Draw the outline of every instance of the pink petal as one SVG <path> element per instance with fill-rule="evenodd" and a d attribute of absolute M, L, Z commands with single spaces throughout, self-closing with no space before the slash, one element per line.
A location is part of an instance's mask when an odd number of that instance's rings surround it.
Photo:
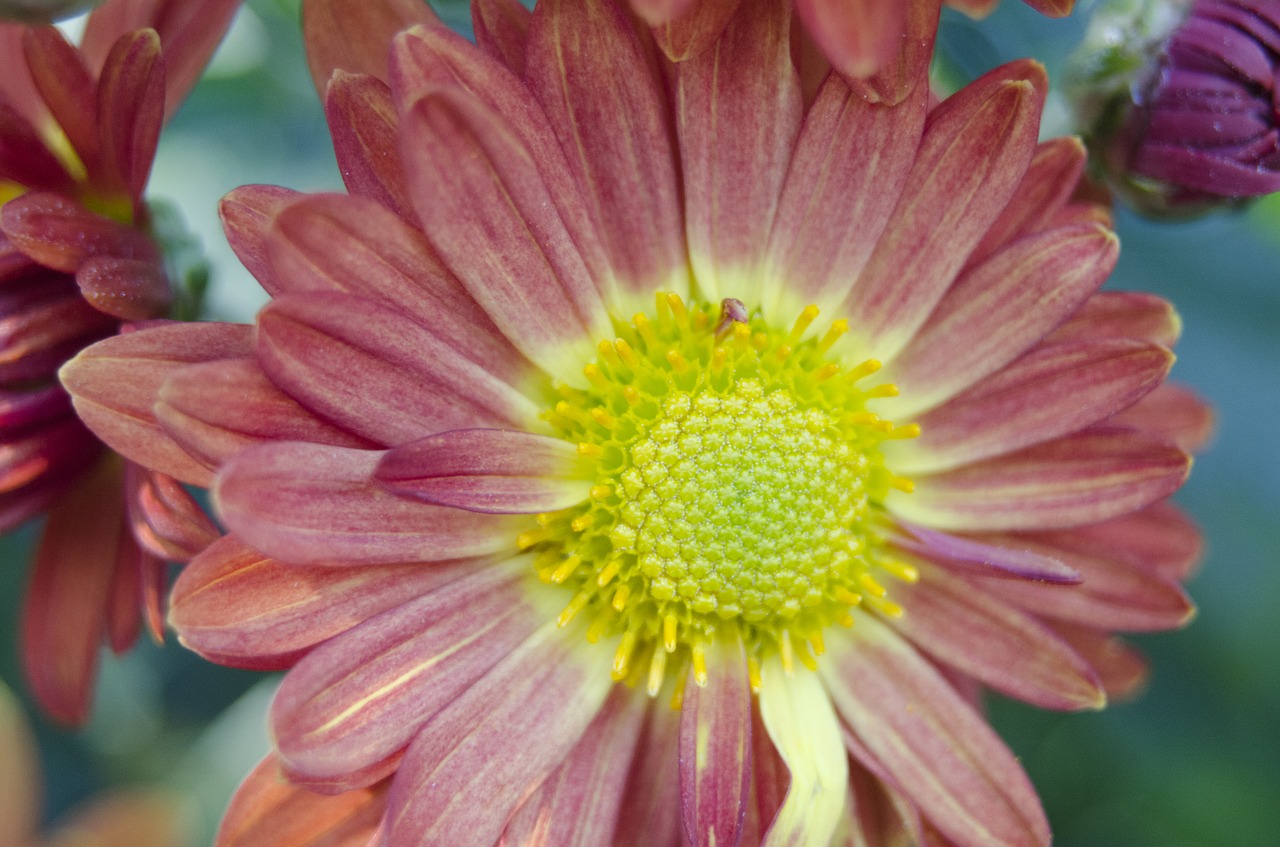
<path fill-rule="evenodd" d="M 268 756 L 254 769 L 237 790 L 224 814 L 213 847 L 366 847 L 373 843 L 386 807 L 386 784 L 355 790 L 335 796 L 319 794 L 288 783 L 274 756 Z"/>
<path fill-rule="evenodd" d="M 85 299 L 99 311 L 122 320 L 143 320 L 164 316 L 171 302 L 170 283 L 161 263 L 150 260 L 126 259 L 107 256 L 96 256 L 85 261 L 76 273 L 76 281 Z"/>
<path fill-rule="evenodd" d="M 300 564 L 360 565 L 418 561 L 436 561 L 515 550 L 516 529 L 507 519 L 413 502 L 386 492 L 371 479 L 382 453 L 295 442 L 278 442 L 247 449 L 220 470 L 215 491 L 219 513 L 226 525 L 253 547 L 283 561 Z"/>
<path fill-rule="evenodd" d="M 897 473 L 933 472 L 988 458 L 1068 434 L 1105 418 L 1133 403 L 1159 385 L 1173 363 L 1173 355 L 1163 346 L 1126 339 L 1113 339 L 1037 346 L 1009 365 L 917 419 L 923 434 L 909 443 L 894 442 L 886 452 L 886 459 Z"/>
<path fill-rule="evenodd" d="M 134 203 L 135 215 L 139 214 L 138 204 L 147 183 L 165 113 L 165 69 L 161 54 L 161 42 L 156 32 L 148 29 L 138 31 L 122 37 L 111 49 L 99 77 L 97 112 L 98 118 L 98 149 L 108 187 L 123 190 Z"/>
<path fill-rule="evenodd" d="M 64 478 L 74 475 L 92 463 L 102 451 L 90 433 L 72 416 L 67 416 L 53 424 L 39 427 L 33 431 L 19 434 L 6 434 L 0 441 L 0 492 L 8 493 L 18 491 L 46 477 L 57 476 Z"/>
<path fill-rule="evenodd" d="M 89 173 L 96 172 L 98 147 L 97 122 L 96 81 L 79 52 L 55 26 L 27 27 L 22 42 L 27 68 L 46 106 Z"/>
<path fill-rule="evenodd" d="M 172 478 L 140 467 L 133 463 L 126 463 L 125 484 L 128 513 L 134 536 L 149 554 L 167 561 L 187 562 L 219 538 L 221 533 L 203 509 L 181 484 Z"/>
<path fill-rule="evenodd" d="M 584 194 L 590 217 L 597 223 L 613 272 L 604 294 L 614 312 L 627 315 L 650 306 L 653 289 L 666 286 L 683 294 L 687 289 L 681 201 L 665 95 L 658 71 L 622 9 L 612 4 L 583 5 L 573 0 L 549 0 L 536 7 L 529 38 L 526 77 L 569 156 L 569 164 Z"/>
<path fill-rule="evenodd" d="M 107 609 L 124 517 L 121 469 L 117 462 L 103 461 L 73 487 L 50 513 L 39 544 L 22 613 L 23 666 L 33 697 L 54 720 L 69 726 L 78 726 L 88 717 L 98 656 L 107 620 Z"/>
<path fill-rule="evenodd" d="M 0 291 L 0 358 L 0 379 L 21 385 L 24 380 L 46 381 L 60 364 L 84 346 L 114 331 L 117 325 L 116 321 L 89 306 L 80 295 L 69 277 L 46 271 L 17 284 L 10 284 Z"/>
<path fill-rule="evenodd" d="M 834 67 L 844 75 L 857 78 L 868 77 L 878 71 L 894 57 L 903 46 L 910 3 L 902 0 L 797 0 L 796 10 L 808 33 L 818 44 Z"/>
<path fill-rule="evenodd" d="M 940 566 L 962 574 L 969 573 L 1000 578 L 1030 580 L 1055 584 L 1079 583 L 1081 579 L 1080 574 L 1060 560 L 1051 556 L 1038 554 L 1016 544 L 990 544 L 974 538 L 933 531 L 923 527 L 907 524 L 903 526 L 911 536 L 897 535 L 892 537 L 893 545 Z"/>
<path fill-rule="evenodd" d="M 866 267 L 842 309 L 836 311 L 863 335 L 862 349 L 854 352 L 888 360 L 907 343 L 951 284 L 970 252 L 1004 207 L 1022 177 L 1033 152 L 1046 83 L 1043 67 L 1028 60 L 997 68 L 953 96 L 931 112 L 921 144 L 900 201 Z"/>
<path fill-rule="evenodd" d="M 1120 244 L 1112 231 L 1087 225 L 1066 230 L 1053 230 L 1023 237 L 963 274 L 942 299 L 922 327 L 883 373 L 883 378 L 898 385 L 902 396 L 895 402 L 894 415 L 912 415 L 935 406 L 1012 361 L 1072 313 L 1103 283 L 1115 264 Z"/>
<path fill-rule="evenodd" d="M 799 133 L 803 107 L 798 75 L 791 61 L 789 12 L 785 3 L 770 0 L 745 4 L 729 23 L 716 48 L 675 67 L 676 128 L 683 171 L 689 260 L 700 291 L 711 301 L 730 296 L 752 303 L 759 301 L 761 281 L 750 275 L 757 270 L 768 238 L 789 161 Z"/>
<path fill-rule="evenodd" d="M 259 362 L 270 380 L 309 409 L 355 434 L 383 444 L 403 443 L 445 429 L 485 426 L 519 429 L 537 419 L 539 410 L 532 401 L 467 358 L 449 342 L 395 310 L 353 295 L 312 291 L 278 297 L 259 313 L 256 342 Z"/>
<path fill-rule="evenodd" d="M 240 359 L 187 366 L 178 370 L 161 386 L 154 410 L 156 419 L 175 442 L 197 460 L 216 469 L 241 451 L 257 444 L 278 441 L 303 441 L 342 447 L 369 448 L 377 445 L 318 417 L 276 388 L 253 359 Z"/>
<path fill-rule="evenodd" d="M 1112 423 L 1162 435 L 1187 452 L 1199 452 L 1212 437 L 1215 426 L 1215 416 L 1210 404 L 1189 388 L 1174 384 L 1164 384 L 1138 402 L 1111 418 Z"/>
<path fill-rule="evenodd" d="M 251 355 L 249 326 L 211 323 L 207 324 L 166 324 L 110 338 L 84 350 L 58 373 L 82 420 L 110 447 L 142 465 L 195 485 L 207 485 L 212 478 L 207 468 L 184 451 L 161 429 L 152 412 L 161 385 L 176 370 L 191 363 L 230 358 L 246 358 Z"/>
<path fill-rule="evenodd" d="M 580 632 L 565 631 L 553 622 L 546 624 L 426 725 L 407 751 L 391 788 L 386 837 L 388 847 L 425 847 L 441 843 L 459 847 L 489 847 L 496 842 L 512 809 L 564 760 L 599 711 L 614 683 L 610 680 L 608 654 L 586 645 Z"/>
<path fill-rule="evenodd" d="M 573 238 L 557 210 L 555 197 L 564 193 L 574 180 L 567 171 L 542 169 L 551 163 L 535 159 L 516 133 L 491 112 L 457 90 L 443 89 L 421 98 L 403 118 L 402 153 L 419 216 L 441 256 L 512 343 L 530 359 L 565 382 L 582 383 L 581 366 L 593 358 L 596 341 L 611 335 L 612 327 L 592 277 Z M 548 181 L 564 181 L 565 188 L 549 190 Z"/>
<path fill-rule="evenodd" d="M 74 191 L 74 181 L 56 157 L 48 150 L 40 136 L 27 119 L 8 103 L 0 99 L 0 180 L 10 181 L 36 190 Z"/>
<path fill-rule="evenodd" d="M 819 669 L 839 712 L 861 742 L 934 826 L 960 847 L 1048 847 L 1050 832 L 1034 790 L 1016 759 L 986 723 L 915 650 L 870 615 L 860 616 L 851 637 L 831 640 Z"/>
<path fill-rule="evenodd" d="M 0 95 L 0 100 L 25 123 L 34 127 L 43 127 L 51 118 L 43 99 L 32 78 L 24 58 L 24 38 L 30 26 L 14 23 L 0 23 Z"/>
<path fill-rule="evenodd" d="M 219 212 L 228 243 L 242 263 L 269 294 L 278 294 L 284 289 L 274 278 L 267 260 L 266 237 L 275 216 L 288 204 L 301 196 L 298 192 L 277 186 L 249 185 L 234 189 L 220 203 Z"/>
<path fill-rule="evenodd" d="M 615 844 L 614 835 L 621 807 L 632 798 L 625 791 L 629 765 L 635 752 L 648 702 L 642 695 L 623 686 L 615 686 L 596 717 L 566 759 L 519 808 L 508 823 L 500 843 L 514 845 L 553 844 L 559 847 L 592 847 Z"/>
<path fill-rule="evenodd" d="M 397 145 L 398 120 L 389 89 L 385 83 L 373 76 L 336 71 L 324 91 L 324 105 L 336 156 L 344 184 L 352 195 L 371 198 L 386 206 L 406 221 L 416 225 L 417 221 L 399 157 L 390 153 Z"/>
<path fill-rule="evenodd" d="M 889 510 L 909 521 L 936 528 L 958 530 L 992 530 L 1057 528 L 1098 522 L 1138 509 L 1171 494 L 1186 479 L 1191 461 L 1185 453 L 1165 441 L 1125 429 L 1102 426 L 951 471 L 917 478 L 914 494 L 890 497 Z"/>
<path fill-rule="evenodd" d="M 122 259 L 158 262 L 160 258 L 157 247 L 143 231 L 92 212 L 64 195 L 51 193 L 29 193 L 6 203 L 0 211 L 0 224 L 10 241 L 35 261 L 54 270 L 73 273 L 88 259 L 99 256 L 108 256 Z"/>
<path fill-rule="evenodd" d="M 527 378 L 532 370 L 442 262 L 422 233 L 392 212 L 371 201 L 343 195 L 309 195 L 281 211 L 275 218 L 267 248 L 274 277 L 287 285 L 289 292 L 344 291 L 395 309 L 443 339 L 471 361 L 513 383 Z"/>
<path fill-rule="evenodd" d="M 502 61 L 513 73 L 523 76 L 526 62 L 526 48 L 531 17 L 530 11 L 516 0 L 475 0 L 471 7 L 473 28 L 478 46 L 494 57 Z"/>
<path fill-rule="evenodd" d="M 371 75 L 385 83 L 389 78 L 388 62 L 391 42 L 396 34 L 417 24 L 439 23 L 439 19 L 431 8 L 420 0 L 305 0 L 302 11 L 302 28 L 307 50 L 308 63 L 315 86 L 322 97 L 334 70 Z"/>
<path fill-rule="evenodd" d="M 1073 710 L 1102 707 L 1106 701 L 1099 682 L 1089 665 L 1054 633 L 1030 615 L 995 599 L 967 581 L 932 569 L 925 571 L 918 583 L 893 586 L 892 599 L 907 611 L 894 624 L 896 629 L 933 657 L 1008 696 L 1048 709 Z"/>
<path fill-rule="evenodd" d="M 828 75 L 806 115 L 783 187 L 767 250 L 772 268 L 765 282 L 765 304 L 770 307 L 781 297 L 794 296 L 796 303 L 783 306 L 778 313 L 789 317 L 809 303 L 839 303 L 862 271 L 902 193 L 923 129 L 928 90 L 922 85 L 911 98 L 894 107 L 867 102 L 853 93 L 838 75 Z"/>
<path fill-rule="evenodd" d="M 1204 541 L 1198 528 L 1187 515 L 1171 502 L 1165 501 L 1109 521 L 1072 530 L 1073 542 L 1076 548 L 1107 552 L 1168 579 L 1181 580 L 1190 575 L 1203 553 Z"/>
<path fill-rule="evenodd" d="M 1083 548 L 1072 543 L 1072 532 L 1059 533 L 1033 533 L 1002 537 L 1000 541 L 1059 558 L 1082 574 L 1081 584 L 1068 587 L 1054 587 L 1026 582 L 996 581 L 979 578 L 984 589 L 1039 616 L 1081 624 L 1101 629 L 1131 631 L 1159 631 L 1184 626 L 1196 613 L 1193 604 L 1177 583 L 1137 566 L 1111 551 Z"/>
<path fill-rule="evenodd" d="M 521 558 L 503 566 L 479 568 L 429 593 L 366 620 L 306 654 L 284 679 L 270 711 L 274 741 L 284 769 L 293 782 L 333 793 L 370 784 L 389 774 L 399 757 L 423 725 L 462 694 L 535 631 L 543 619 L 525 598 L 519 582 L 528 578 L 529 564 Z"/>
<path fill-rule="evenodd" d="M 1150 341 L 1172 348 L 1176 343 L 1181 331 L 1181 320 L 1171 304 L 1157 296 L 1140 292 L 1103 291 L 1094 295 L 1067 321 L 1046 337 L 1045 343 L 1125 337 Z"/>
<path fill-rule="evenodd" d="M 632 0 L 632 4 L 642 19 L 651 25 L 653 39 L 669 61 L 679 63 L 698 57 L 715 44 L 741 4 L 741 0 Z"/>
<path fill-rule="evenodd" d="M 691 669 L 688 675 L 681 712 L 679 771 L 685 833 L 690 843 L 698 847 L 721 845 L 736 847 L 742 839 L 744 818 L 749 798 L 752 770 L 751 694 L 745 653 L 740 638 L 731 643 L 715 644 L 715 654 L 708 657 L 708 674 L 704 685 L 698 684 Z"/>
<path fill-rule="evenodd" d="M 1121 700 L 1132 698 L 1139 693 L 1147 677 L 1148 664 L 1141 653 L 1121 639 L 1093 629 L 1056 622 L 1053 626 L 1065 640 L 1095 669 L 1109 698 Z"/>
<path fill-rule="evenodd" d="M 902 47 L 891 54 L 889 61 L 864 79 L 858 74 L 848 72 L 858 70 L 842 68 L 837 60 L 844 52 L 836 46 L 832 60 L 858 95 L 869 102 L 894 105 L 905 99 L 917 85 L 927 84 L 928 67 L 932 57 L 939 18 L 940 4 L 938 0 L 910 0 L 907 5 L 906 23 L 897 42 Z M 863 6 L 874 4 L 882 15 L 890 0 L 843 0 L 844 5 Z M 810 37 L 819 38 L 811 26 L 809 30 Z M 834 0 L 822 0 L 830 4 Z"/>
<path fill-rule="evenodd" d="M 180 572 L 171 597 L 170 622 L 183 644 L 206 658 L 228 666 L 267 670 L 289 667 L 310 648 L 400 604 L 429 593 L 474 570 L 478 564 L 472 560 L 425 565 L 418 563 L 356 568 L 336 568 L 282 564 L 250 548 L 235 535 L 225 536 L 210 546 Z"/>
<path fill-rule="evenodd" d="M 654 845 L 680 846 L 680 808 L 678 778 L 678 747 L 681 713 L 667 707 L 665 703 L 657 702 L 648 709 L 648 717 L 632 763 L 625 792 L 626 800 L 621 809 L 612 847 L 650 847 Z"/>
<path fill-rule="evenodd" d="M 515 431 L 488 429 L 466 429 L 440 433 L 390 449 L 376 467 L 375 480 L 394 494 L 428 503 L 486 513 L 509 514 L 549 512 L 571 507 L 588 499 L 591 482 L 578 466 L 576 446 L 561 439 Z"/>
<path fill-rule="evenodd" d="M 153 557 L 143 551 L 128 531 L 120 531 L 118 535 L 117 551 L 109 582 L 109 591 L 106 601 L 105 635 L 107 643 L 116 655 L 124 653 L 135 644 L 141 631 L 142 623 L 139 606 L 142 598 L 142 578 Z"/>
<path fill-rule="evenodd" d="M 1057 212 L 1063 208 L 1075 190 L 1083 173 L 1086 155 L 1083 143 L 1076 137 L 1062 137 L 1040 142 L 1025 175 L 1008 204 L 984 236 L 969 259 L 971 264 L 980 261 L 1016 237 L 1046 228 Z"/>

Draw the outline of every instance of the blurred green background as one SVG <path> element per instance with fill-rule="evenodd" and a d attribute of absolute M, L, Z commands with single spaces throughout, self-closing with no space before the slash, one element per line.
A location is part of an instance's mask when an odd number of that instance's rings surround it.
<path fill-rule="evenodd" d="M 1217 435 L 1178 498 L 1198 519 L 1209 539 L 1206 561 L 1190 587 L 1201 611 L 1186 630 L 1134 639 L 1152 660 L 1152 680 L 1142 697 L 1095 714 L 1058 715 L 993 698 L 992 719 L 1022 759 L 1043 798 L 1060 847 L 1274 847 L 1280 840 L 1280 426 L 1280 197 L 1241 213 L 1178 225 L 1150 224 L 1122 212 L 1117 219 L 1123 254 L 1109 286 L 1159 293 L 1176 303 L 1186 323 L 1174 375 L 1212 400 L 1220 415 Z M 238 184 L 269 181 L 300 189 L 341 189 L 320 107 L 307 76 L 297 26 L 297 0 L 250 0 L 206 77 L 163 138 L 150 193 L 178 204 L 215 266 L 209 309 L 216 318 L 248 320 L 264 297 L 224 244 L 216 220 L 216 200 Z M 171 641 L 163 650 L 148 643 L 127 657 L 105 659 L 94 720 L 84 732 L 65 733 L 35 717 L 46 780 L 46 819 L 50 820 L 109 784 L 159 782 L 187 797 L 195 845 L 209 844 L 218 815 L 237 781 L 266 751 L 264 720 L 272 679 L 205 664 Z M 1087 3 L 1065 22 L 1043 19 L 1019 3 L 1005 2 L 995 16 L 978 23 L 947 13 L 939 53 L 949 73 L 964 80 L 1020 55 L 1038 56 L 1059 82 L 1066 57 L 1084 32 Z M 21 691 L 15 632 L 32 527 L 0 541 L 0 680 Z M 1054 101 L 1046 114 L 1046 135 L 1070 131 L 1065 105 Z M 447 21 L 467 30 L 466 3 L 435 3 Z"/>

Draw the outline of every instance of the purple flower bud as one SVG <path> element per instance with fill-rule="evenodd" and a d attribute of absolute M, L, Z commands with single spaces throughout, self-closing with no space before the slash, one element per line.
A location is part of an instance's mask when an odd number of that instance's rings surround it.
<path fill-rule="evenodd" d="M 1145 213 L 1187 215 L 1280 190 L 1280 85 L 1280 0 L 1195 0 L 1191 3 L 1129 3 L 1130 20 L 1113 10 L 1098 13 L 1075 83 L 1086 95 L 1079 98 L 1092 149 L 1106 179 L 1121 197 Z"/>

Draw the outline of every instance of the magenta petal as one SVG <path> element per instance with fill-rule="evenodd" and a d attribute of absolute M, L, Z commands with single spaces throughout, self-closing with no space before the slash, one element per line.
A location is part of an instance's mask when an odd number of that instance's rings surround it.
<path fill-rule="evenodd" d="M 302 10 L 302 29 L 307 48 L 307 60 L 317 90 L 322 96 L 334 70 L 370 75 L 385 82 L 389 79 L 388 64 L 391 41 L 396 34 L 417 24 L 438 23 L 439 19 L 427 4 L 418 0 L 306 0 Z"/>
<path fill-rule="evenodd" d="M 74 182 L 60 162 L 48 149 L 36 131 L 25 117 L 0 98 L 0 180 L 12 182 L 37 190 L 55 190 L 74 191 Z"/>
<path fill-rule="evenodd" d="M 388 812 L 386 840 L 388 847 L 427 847 L 444 843 L 456 847 L 490 847 L 495 844 L 511 811 L 564 760 L 599 711 L 613 685 L 608 662 L 582 642 L 583 634 L 563 630 L 552 621 L 544 626 L 422 728 L 401 763 L 392 786 Z"/>
<path fill-rule="evenodd" d="M 254 359 L 240 359 L 187 366 L 177 371 L 163 384 L 154 408 L 155 417 L 175 442 L 194 457 L 211 467 L 219 467 L 241 451 L 257 444 L 276 441 L 305 441 L 342 447 L 371 448 L 376 445 L 320 418 L 283 393 L 266 376 Z"/>
<path fill-rule="evenodd" d="M 611 308 L 624 315 L 651 305 L 652 290 L 661 286 L 684 293 L 686 260 L 682 227 L 683 212 L 663 86 L 658 71 L 622 8 L 609 3 L 585 7 L 575 0 L 549 0 L 537 6 L 529 36 L 526 77 L 558 135 L 604 243 L 615 278 L 605 292 Z"/>
<path fill-rule="evenodd" d="M 435 504 L 479 512 L 506 514 L 550 512 L 568 508 L 587 499 L 591 484 L 590 479 L 574 474 L 578 467 L 576 446 L 561 439 L 521 432 L 489 429 L 473 429 L 442 432 L 389 450 L 378 465 L 374 476 L 378 483 L 395 494 Z"/>
<path fill-rule="evenodd" d="M 678 740 L 681 714 L 656 701 L 648 710 L 648 719 L 637 748 L 625 791 L 626 801 L 621 809 L 612 847 L 651 847 L 656 844 L 674 847 L 680 843 L 680 811 L 678 783 Z"/>
<path fill-rule="evenodd" d="M 1132 338 L 1150 341 L 1172 348 L 1176 343 L 1181 331 L 1181 320 L 1169 302 L 1157 296 L 1140 292 L 1103 291 L 1094 295 L 1067 321 L 1046 337 L 1045 343 L 1112 338 Z"/>
<path fill-rule="evenodd" d="M 1215 417 L 1212 407 L 1194 391 L 1181 385 L 1165 383 L 1157 388 L 1137 403 L 1111 418 L 1112 423 L 1162 435 L 1185 451 L 1196 452 L 1203 449 L 1212 436 L 1215 424 Z"/>
<path fill-rule="evenodd" d="M 567 383 L 582 383 L 581 365 L 593 357 L 596 342 L 611 335 L 612 328 L 594 278 L 555 201 L 573 188 L 575 181 L 567 169 L 551 169 L 554 160 L 537 160 L 515 131 L 485 107 L 456 89 L 442 89 L 419 99 L 403 117 L 402 153 L 419 216 L 439 253 L 498 326 L 527 357 Z"/>
<path fill-rule="evenodd" d="M 479 567 L 473 560 L 429 564 L 414 563 L 354 568 L 336 568 L 283 564 L 250 548 L 234 534 L 218 540 L 184 567 L 173 587 L 169 620 L 184 645 L 210 660 L 229 666 L 266 670 L 289 667 L 310 648 L 400 604 L 429 593 Z"/>
<path fill-rule="evenodd" d="M 545 844 L 560 847 L 595 847 L 599 845 L 616 845 L 614 836 L 621 808 L 633 799 L 626 789 L 628 767 L 634 754 L 648 703 L 646 699 L 624 686 L 615 686 L 600 712 L 561 766 L 555 770 L 521 806 L 508 823 L 500 844 L 522 845 Z"/>
<path fill-rule="evenodd" d="M 1058 558 L 1033 552 L 1015 544 L 1004 545 L 987 543 L 978 539 L 940 532 L 909 524 L 902 524 L 911 537 L 900 535 L 893 537 L 893 545 L 956 572 L 1058 584 L 1079 583 L 1081 575 Z"/>
<path fill-rule="evenodd" d="M 890 497 L 889 510 L 911 522 L 940 529 L 968 530 L 1047 529 L 1082 525 L 1108 519 L 1167 497 L 1183 483 L 1190 469 L 1190 457 L 1168 442 L 1123 428 L 1099 426 L 1076 434 L 951 471 L 917 478 L 914 494 Z"/>
<path fill-rule="evenodd" d="M 651 24 L 653 39 L 670 62 L 679 63 L 698 57 L 715 44 L 741 4 L 742 0 L 632 0 L 632 5 L 642 19 Z"/>
<path fill-rule="evenodd" d="M 11 242 L 38 263 L 55 270 L 74 273 L 86 259 L 99 256 L 155 262 L 160 261 L 158 249 L 148 236 L 140 230 L 92 212 L 64 195 L 50 193 L 30 193 L 5 203 L 0 213 L 0 223 Z"/>
<path fill-rule="evenodd" d="M 98 148 L 96 86 L 94 78 L 79 52 L 55 26 L 27 27 L 22 43 L 26 61 L 34 82 L 50 111 L 89 173 L 96 170 Z"/>
<path fill-rule="evenodd" d="M 282 561 L 303 564 L 351 565 L 443 560 L 515 550 L 516 529 L 502 518 L 412 502 L 386 492 L 371 479 L 382 453 L 294 442 L 264 444 L 241 453 L 220 471 L 215 492 L 220 515 L 228 526 L 252 546 Z"/>
<path fill-rule="evenodd" d="M 831 640 L 819 670 L 840 714 L 864 746 L 931 823 L 959 847 L 1047 847 L 1051 836 L 1035 791 L 1014 756 L 979 714 L 946 682 L 936 669 L 890 629 L 869 615 L 860 617 L 850 637 Z"/>
<path fill-rule="evenodd" d="M 165 114 L 165 75 L 159 35 L 153 30 L 145 29 L 122 36 L 109 53 L 99 78 L 98 99 L 98 149 L 109 186 L 123 190 L 136 205 L 144 190 L 149 176 Z"/>
<path fill-rule="evenodd" d="M 1191 573 L 1203 554 L 1204 541 L 1198 528 L 1186 514 L 1171 502 L 1165 501 L 1112 520 L 1072 531 L 1077 549 L 1091 549 L 1118 557 L 1168 579 L 1183 580 Z"/>
<path fill-rule="evenodd" d="M 857 78 L 870 76 L 881 69 L 906 43 L 904 36 L 910 3 L 903 0 L 797 0 L 796 10 L 808 33 L 819 45 L 836 70 L 847 76 Z"/>
<path fill-rule="evenodd" d="M 267 292 L 274 295 L 284 290 L 284 285 L 273 278 L 267 259 L 266 237 L 274 217 L 288 204 L 302 195 L 290 189 L 265 185 L 248 185 L 234 189 L 220 203 L 219 212 L 228 243 L 242 263 Z"/>
<path fill-rule="evenodd" d="M 912 0 L 902 3 L 907 9 L 905 25 L 894 43 L 897 49 L 891 53 L 888 61 L 871 75 L 864 78 L 857 73 L 858 68 L 841 68 L 836 60 L 846 55 L 840 46 L 833 45 L 833 61 L 838 70 L 845 73 L 847 81 L 859 96 L 868 102 L 895 105 L 903 101 L 918 85 L 928 85 L 928 71 L 933 54 L 941 4 L 938 0 Z M 895 12 L 888 9 L 892 0 L 813 0 L 828 6 L 839 4 L 848 7 L 875 6 L 877 14 L 893 16 Z M 884 29 L 883 16 L 880 21 L 880 37 L 891 37 Z M 811 31 L 810 36 L 821 41 L 825 36 Z M 859 40 L 865 45 L 868 39 L 863 35 Z"/>
<path fill-rule="evenodd" d="M 526 48 L 531 18 L 531 12 L 517 0 L 474 0 L 471 6 L 473 27 L 477 45 L 491 55 L 499 59 L 515 74 L 523 76 L 526 60 Z"/>
<path fill-rule="evenodd" d="M 918 583 L 894 586 L 893 599 L 906 610 L 894 624 L 897 629 L 929 654 L 1005 695 L 1048 709 L 1073 710 L 1101 707 L 1106 701 L 1099 681 L 1087 663 L 1033 615 L 1020 611 L 969 582 L 931 569 L 923 573 Z"/>
<path fill-rule="evenodd" d="M 783 183 L 800 128 L 803 109 L 799 78 L 791 59 L 789 8 L 778 0 L 759 0 L 743 5 L 726 28 L 716 48 L 680 64 L 675 69 L 676 128 L 683 174 L 689 260 L 701 293 L 712 301 L 735 296 L 749 303 L 758 299 L 761 280 L 741 277 L 757 272 L 773 221 Z"/>
<path fill-rule="evenodd" d="M 274 383 L 305 406 L 357 435 L 384 444 L 404 443 L 441 430 L 482 426 L 520 429 L 537 418 L 538 408 L 532 401 L 464 356 L 449 342 L 395 310 L 356 296 L 326 292 L 288 294 L 275 299 L 259 314 L 256 344 L 260 365 Z"/>
<path fill-rule="evenodd" d="M 395 149 L 398 121 L 390 91 L 384 82 L 372 76 L 336 71 L 323 94 L 325 111 L 336 156 L 344 183 L 351 195 L 371 198 L 388 207 L 405 220 L 415 225 L 417 221 L 399 157 L 387 152 Z"/>
<path fill-rule="evenodd" d="M 76 281 L 87 301 L 100 311 L 123 320 L 135 321 L 153 318 L 163 315 L 169 306 L 171 298 L 169 281 L 162 265 L 155 261 L 98 256 L 86 260 L 76 273 Z"/>
<path fill-rule="evenodd" d="M 274 739 L 284 769 L 293 781 L 333 793 L 369 784 L 387 775 L 387 766 L 417 735 L 419 728 L 462 694 L 531 634 L 542 621 L 538 613 L 523 596 L 519 582 L 528 578 L 528 562 L 520 559 L 507 565 L 484 567 L 365 621 L 311 651 L 291 670 L 280 687 L 270 712 Z"/>
<path fill-rule="evenodd" d="M 168 561 L 187 562 L 219 538 L 221 533 L 201 507 L 182 485 L 170 477 L 144 469 L 133 463 L 127 463 L 125 473 L 125 493 L 133 535 L 149 555 Z"/>
<path fill-rule="evenodd" d="M 751 751 L 752 743 L 751 696 L 745 652 L 739 639 L 732 643 L 716 644 L 715 656 L 708 656 L 707 679 L 700 685 L 690 669 L 681 710 L 680 751 L 680 785 L 685 834 L 694 847 L 736 847 L 742 838 L 752 773 Z"/>

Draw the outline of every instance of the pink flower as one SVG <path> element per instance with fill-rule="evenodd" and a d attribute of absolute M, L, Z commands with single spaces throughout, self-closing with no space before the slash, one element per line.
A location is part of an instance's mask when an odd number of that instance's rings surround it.
<path fill-rule="evenodd" d="M 50 515 L 37 555 L 23 621 L 25 665 L 35 696 L 54 718 L 74 725 L 86 717 L 99 646 L 105 638 L 117 652 L 128 648 L 139 634 L 141 607 L 156 638 L 161 637 L 164 558 L 187 558 L 215 537 L 216 530 L 183 489 L 171 479 L 120 462 L 79 422 L 55 376 L 58 368 L 87 344 L 118 332 L 123 323 L 165 316 L 174 297 L 143 196 L 161 125 L 180 104 L 219 41 L 239 3 L 235 0 L 126 2 L 114 0 L 91 13 L 81 48 L 69 44 L 55 27 L 0 26 L 0 316 L 0 530 L 8 530 L 41 511 Z"/>
<path fill-rule="evenodd" d="M 984 686 L 1051 709 L 1097 708 L 1138 684 L 1142 661 L 1112 633 L 1176 628 L 1193 614 L 1180 585 L 1200 550 L 1197 530 L 1165 499 L 1180 486 L 1209 423 L 1204 407 L 1184 390 L 1163 386 L 1180 324 L 1167 302 L 1141 294 L 1098 292 L 1117 255 L 1105 209 L 1072 199 L 1084 162 L 1077 140 L 1036 141 L 1046 77 L 1032 61 L 1003 66 L 931 109 L 922 78 L 896 106 L 866 102 L 833 72 L 806 105 L 791 48 L 791 8 L 784 2 L 742 4 L 711 49 L 672 65 L 618 4 L 549 0 L 530 15 L 507 3 L 476 4 L 477 47 L 435 23 L 396 36 L 387 62 L 360 21 L 387 35 L 404 22 L 388 4 L 350 4 L 341 32 L 315 18 L 312 72 L 333 72 L 325 101 L 350 197 L 245 187 L 222 208 L 231 244 L 274 299 L 253 325 L 170 326 L 103 341 L 61 371 L 88 426 L 135 462 L 212 491 L 229 533 L 196 558 L 176 582 L 170 619 L 186 645 L 222 664 L 287 671 L 271 715 L 278 764 L 296 785 L 336 794 L 389 782 L 381 831 L 390 847 L 515 843 L 652 844 L 827 844 L 840 832 L 880 845 L 900 836 L 963 847 L 1049 844 L 1049 829 L 1027 776 L 974 705 Z M 255 776 L 233 808 L 252 808 Z"/>

